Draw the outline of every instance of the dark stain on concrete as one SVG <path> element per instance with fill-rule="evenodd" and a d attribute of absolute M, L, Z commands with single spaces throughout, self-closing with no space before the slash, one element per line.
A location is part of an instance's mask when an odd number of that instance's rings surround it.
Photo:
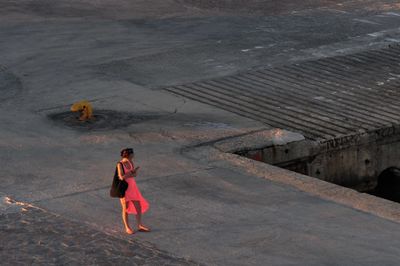
<path fill-rule="evenodd" d="M 129 125 L 157 119 L 165 115 L 166 114 L 154 113 L 135 113 L 122 112 L 110 110 L 95 110 L 93 119 L 86 121 L 79 121 L 79 114 L 68 111 L 61 112 L 48 115 L 48 118 L 54 122 L 58 125 L 81 131 L 101 131 L 117 129 L 123 128 L 129 126 Z"/>
<path fill-rule="evenodd" d="M 21 80 L 17 76 L 12 73 L 4 66 L 0 65 L 0 102 L 3 101 L 8 100 L 14 97 L 22 90 L 23 86 Z"/>

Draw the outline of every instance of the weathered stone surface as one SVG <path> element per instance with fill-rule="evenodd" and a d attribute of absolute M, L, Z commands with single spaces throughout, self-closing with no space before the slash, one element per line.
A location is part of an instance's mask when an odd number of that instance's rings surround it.
<path fill-rule="evenodd" d="M 132 240 L 121 239 L 115 236 L 109 235 L 91 228 L 83 222 L 70 221 L 60 216 L 28 204 L 15 206 L 15 202 L 10 201 L 8 211 L 0 212 L 0 256 L 2 265 L 121 265 L 199 265 L 189 260 L 179 258 L 160 250 L 153 246 L 143 245 L 132 236 Z"/>

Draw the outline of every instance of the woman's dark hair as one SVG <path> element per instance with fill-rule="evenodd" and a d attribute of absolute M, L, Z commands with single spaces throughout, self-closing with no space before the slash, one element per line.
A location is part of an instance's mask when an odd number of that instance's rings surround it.
<path fill-rule="evenodd" d="M 120 153 L 121 157 L 128 158 L 130 154 L 134 154 L 134 150 L 131 148 L 127 148 L 123 149 Z"/>

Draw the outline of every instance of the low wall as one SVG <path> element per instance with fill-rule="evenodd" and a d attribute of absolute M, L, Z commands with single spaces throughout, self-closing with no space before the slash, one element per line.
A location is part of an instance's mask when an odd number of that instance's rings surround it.
<path fill-rule="evenodd" d="M 384 128 L 338 137 L 333 139 L 320 141 L 300 140 L 288 142 L 277 145 L 269 145 L 262 147 L 250 149 L 242 148 L 238 148 L 234 153 L 256 160 L 261 161 L 307 175 L 360 191 L 368 191 L 374 188 L 377 184 L 377 178 L 381 172 L 390 167 L 395 167 L 400 168 L 400 127 L 396 126 L 389 126 Z"/>

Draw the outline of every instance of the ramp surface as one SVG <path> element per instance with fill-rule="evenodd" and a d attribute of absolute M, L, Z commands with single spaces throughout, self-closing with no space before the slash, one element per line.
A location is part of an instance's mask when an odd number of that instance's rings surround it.
<path fill-rule="evenodd" d="M 234 75 L 166 88 L 170 92 L 201 102 L 209 104 L 265 123 L 271 126 L 299 132 L 311 139 L 329 139 L 354 133 L 366 131 L 398 124 L 400 119 L 398 102 L 400 98 L 399 80 L 400 76 L 400 47 L 396 45 L 376 50 L 365 51 L 353 54 L 312 60 L 274 68 L 268 68 Z"/>

